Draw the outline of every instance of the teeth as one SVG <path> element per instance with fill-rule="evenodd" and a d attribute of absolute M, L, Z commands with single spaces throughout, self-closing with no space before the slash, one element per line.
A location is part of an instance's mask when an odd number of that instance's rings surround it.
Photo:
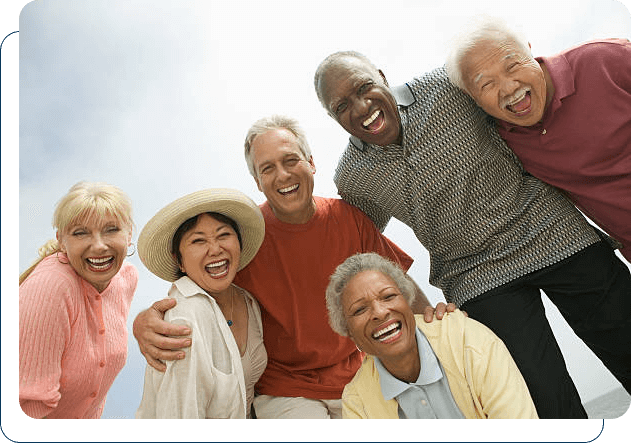
<path fill-rule="evenodd" d="M 294 184 L 296 185 L 289 186 L 285 188 L 279 189 L 279 192 L 282 193 L 287 193 L 292 191 L 298 188 L 299 185 L 298 184 Z"/>
<path fill-rule="evenodd" d="M 379 110 L 376 110 L 372 115 L 363 122 L 363 126 L 366 127 L 367 127 L 376 119 L 380 112 Z"/>
<path fill-rule="evenodd" d="M 395 322 L 397 323 L 393 323 L 385 328 L 382 329 L 373 334 L 373 338 L 377 339 L 381 339 L 381 337 L 396 329 L 400 328 L 401 324 L 400 322 Z M 385 337 L 382 338 L 385 339 Z"/>
<path fill-rule="evenodd" d="M 223 260 L 223 261 L 213 263 L 206 265 L 206 269 L 213 268 L 221 267 L 226 265 L 228 261 L 227 260 Z"/>
<path fill-rule="evenodd" d="M 505 103 L 504 107 L 509 107 L 521 101 L 529 90 L 528 88 L 521 89 L 514 97 L 510 99 Z"/>
<path fill-rule="evenodd" d="M 88 258 L 87 260 L 92 263 L 95 264 L 101 264 L 107 262 L 112 259 L 111 255 L 110 257 L 102 258 Z"/>

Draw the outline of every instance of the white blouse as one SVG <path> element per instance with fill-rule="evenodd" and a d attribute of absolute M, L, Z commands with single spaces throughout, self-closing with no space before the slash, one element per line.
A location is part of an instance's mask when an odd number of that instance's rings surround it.
<path fill-rule="evenodd" d="M 177 305 L 165 313 L 165 321 L 188 326 L 192 332 L 192 346 L 186 349 L 186 357 L 182 360 L 166 362 L 167 368 L 165 373 L 159 372 L 148 365 L 145 374 L 143 397 L 135 418 L 248 418 L 253 394 L 254 385 L 264 370 L 267 362 L 267 356 L 263 343 L 261 316 L 258 304 L 248 292 L 241 288 L 236 287 L 244 296 L 248 309 L 248 336 L 246 350 L 241 358 L 237 344 L 216 301 L 189 278 L 185 276 L 174 282 L 168 296 L 177 299 Z"/>

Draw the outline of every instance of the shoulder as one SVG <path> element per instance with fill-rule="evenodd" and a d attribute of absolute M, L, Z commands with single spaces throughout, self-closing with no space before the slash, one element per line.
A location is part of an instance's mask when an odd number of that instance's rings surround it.
<path fill-rule="evenodd" d="M 65 263 L 61 263 L 56 255 L 52 255 L 42 260 L 24 282 L 20 286 L 20 296 L 24 293 L 31 293 L 43 291 L 52 296 L 71 293 L 80 293 L 82 288 L 81 279 L 69 264 Z"/>
<path fill-rule="evenodd" d="M 133 291 L 135 290 L 138 282 L 138 271 L 136 267 L 132 264 L 126 261 L 125 261 L 117 274 L 117 278 L 121 284 L 125 286 Z"/>
<path fill-rule="evenodd" d="M 565 57 L 569 63 L 586 69 L 599 67 L 604 64 L 606 66 L 612 65 L 619 69 L 622 63 L 631 64 L 631 41 L 623 39 L 603 39 L 599 40 L 595 40 L 578 45 L 568 49 L 551 58 L 560 56 Z"/>

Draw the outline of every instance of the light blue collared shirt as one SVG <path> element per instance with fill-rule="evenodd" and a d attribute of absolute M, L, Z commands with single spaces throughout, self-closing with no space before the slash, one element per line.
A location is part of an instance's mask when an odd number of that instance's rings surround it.
<path fill-rule="evenodd" d="M 407 383 L 400 380 L 391 375 L 378 358 L 374 358 L 377 369 L 379 373 L 382 393 L 386 401 L 395 398 L 399 405 L 398 409 L 399 419 L 432 419 L 436 418 L 455 419 L 465 418 L 455 402 L 452 395 L 443 369 L 426 337 L 417 327 L 415 333 L 420 361 L 420 371 L 417 381 L 413 383 Z"/>

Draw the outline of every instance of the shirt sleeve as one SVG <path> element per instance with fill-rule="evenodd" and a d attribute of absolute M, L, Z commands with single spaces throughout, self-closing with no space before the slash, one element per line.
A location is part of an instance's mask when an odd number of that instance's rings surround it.
<path fill-rule="evenodd" d="M 363 248 L 363 252 L 374 252 L 393 261 L 401 266 L 404 271 L 408 271 L 414 260 L 398 246 L 379 231 L 374 223 L 362 211 L 357 211 L 357 222 L 362 238 Z"/>
<path fill-rule="evenodd" d="M 32 274 L 19 288 L 19 401 L 24 412 L 35 419 L 44 417 L 57 407 L 61 397 L 60 390 L 61 366 L 63 354 L 71 335 L 71 312 L 70 292 L 78 289 L 63 277 L 46 273 Z"/>
<path fill-rule="evenodd" d="M 338 191 L 341 198 L 350 204 L 360 209 L 364 214 L 370 218 L 380 233 L 383 232 L 391 218 L 389 214 L 379 206 L 374 201 L 345 193 L 341 190 Z"/>
<path fill-rule="evenodd" d="M 189 321 L 179 318 L 170 319 L 171 323 L 189 327 L 193 332 L 191 347 L 184 349 L 186 356 L 183 360 L 171 361 L 166 362 L 167 368 L 158 386 L 154 388 L 156 392 L 155 401 L 155 419 L 206 419 L 206 410 L 210 400 L 208 393 L 214 389 L 214 381 L 201 366 L 202 362 L 198 357 L 203 351 L 204 341 L 195 331 L 199 329 L 194 327 Z"/>
<path fill-rule="evenodd" d="M 471 351 L 474 394 L 480 402 L 483 413 L 490 419 L 534 419 L 538 418 L 535 407 L 525 382 L 521 374 L 504 343 L 485 326 L 466 318 L 467 334 L 475 334 L 477 345 Z"/>
<path fill-rule="evenodd" d="M 343 419 L 366 419 L 368 418 L 364 411 L 363 404 L 359 396 L 350 389 L 345 389 L 342 398 L 342 415 Z"/>

